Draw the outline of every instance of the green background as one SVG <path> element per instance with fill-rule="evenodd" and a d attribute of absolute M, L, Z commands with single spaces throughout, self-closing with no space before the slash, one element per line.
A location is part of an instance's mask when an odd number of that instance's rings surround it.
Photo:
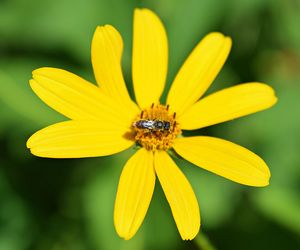
<path fill-rule="evenodd" d="M 95 83 L 90 62 L 90 44 L 93 33 L 97 25 L 112 24 L 122 33 L 125 46 L 123 68 L 128 87 L 132 92 L 131 69 L 132 18 L 134 7 L 146 7 L 152 9 L 162 18 L 168 32 L 170 57 L 167 90 L 181 64 L 192 49 L 205 34 L 212 31 L 220 31 L 233 38 L 233 48 L 226 64 L 209 92 L 243 82 L 255 81 L 266 82 L 276 90 L 279 102 L 270 110 L 229 122 L 193 132 L 220 137 L 235 142 L 252 150 L 264 158 L 270 167 L 272 174 L 270 186 L 263 188 L 241 186 L 178 159 L 178 164 L 191 182 L 197 196 L 201 209 L 202 224 L 201 235 L 205 235 L 217 249 L 300 249 L 300 68 L 300 2 L 296 0 L 152 0 L 146 1 L 101 0 L 0 0 L 0 250 L 23 250 L 30 249 L 45 250 L 122 249 L 126 250 L 159 249 L 211 249 L 201 246 L 201 237 L 191 242 L 181 241 L 162 190 L 157 181 L 154 197 L 143 225 L 131 241 L 124 241 L 118 238 L 113 227 L 113 208 L 118 179 L 126 159 L 135 152 L 133 148 L 114 156 L 84 159 L 59 160 L 38 158 L 31 155 L 25 146 L 27 138 L 40 128 L 66 119 L 43 104 L 30 89 L 28 81 L 31 77 L 31 71 L 42 66 L 49 66 L 67 69 Z"/>

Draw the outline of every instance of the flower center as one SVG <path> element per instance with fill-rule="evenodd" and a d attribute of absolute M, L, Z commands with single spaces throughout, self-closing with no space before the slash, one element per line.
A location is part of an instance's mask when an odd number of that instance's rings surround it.
<path fill-rule="evenodd" d="M 132 125 L 132 127 L 135 133 L 135 139 L 137 143 L 144 147 L 148 150 L 166 150 L 172 147 L 174 139 L 182 132 L 177 121 L 176 123 L 176 113 L 171 113 L 169 110 L 169 106 L 161 105 L 160 104 L 156 105 L 152 104 L 150 108 L 142 110 L 142 111 L 136 118 Z"/>

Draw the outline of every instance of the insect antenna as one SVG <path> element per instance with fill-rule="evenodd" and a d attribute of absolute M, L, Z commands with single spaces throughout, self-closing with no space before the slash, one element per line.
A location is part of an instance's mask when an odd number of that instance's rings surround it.
<path fill-rule="evenodd" d="M 176 121 L 174 121 L 173 126 L 173 133 L 175 131 L 176 123 Z"/>
<path fill-rule="evenodd" d="M 140 117 L 143 118 L 144 111 L 145 110 L 141 111 L 141 113 Z"/>
<path fill-rule="evenodd" d="M 154 103 L 152 103 L 151 107 L 153 110 L 154 104 Z"/>
<path fill-rule="evenodd" d="M 173 117 L 174 120 L 176 117 L 176 112 L 174 112 Z"/>
<path fill-rule="evenodd" d="M 167 112 L 169 109 L 169 103 L 166 108 Z"/>

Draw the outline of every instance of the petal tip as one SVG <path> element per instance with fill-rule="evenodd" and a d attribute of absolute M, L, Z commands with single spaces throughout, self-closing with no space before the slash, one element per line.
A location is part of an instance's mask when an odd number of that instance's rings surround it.
<path fill-rule="evenodd" d="M 154 12 L 147 8 L 135 8 L 134 11 L 137 12 L 149 12 L 153 13 Z"/>
<path fill-rule="evenodd" d="M 43 71 L 44 68 L 39 68 L 32 71 L 32 78 L 34 79 L 36 75 L 39 75 L 41 71 Z"/>
<path fill-rule="evenodd" d="M 135 233 L 129 231 L 131 230 L 127 230 L 124 228 L 119 227 L 117 223 L 115 221 L 114 225 L 115 223 L 115 228 L 116 232 L 120 238 L 121 238 L 127 241 L 131 239 L 135 234 Z"/>
<path fill-rule="evenodd" d="M 227 36 L 220 32 L 211 32 L 206 35 L 205 38 L 212 42 L 218 42 L 224 46 L 223 49 L 224 49 L 229 52 L 232 46 L 232 41 L 231 37 Z"/>
<path fill-rule="evenodd" d="M 198 229 L 193 232 L 190 232 L 185 235 L 183 235 L 181 236 L 182 240 L 186 241 L 190 241 L 194 239 L 198 234 L 200 229 L 200 224 L 198 228 Z"/>
<path fill-rule="evenodd" d="M 222 33 L 217 31 L 213 31 L 208 33 L 204 36 L 207 38 L 214 39 L 223 39 L 228 38 Z"/>
<path fill-rule="evenodd" d="M 251 185 L 251 186 L 258 187 L 266 187 L 270 185 L 269 179 L 267 180 L 266 181 L 255 185 Z"/>
<path fill-rule="evenodd" d="M 270 107 L 274 106 L 278 101 L 278 97 L 277 97 L 275 92 L 273 88 L 272 90 L 273 92 L 272 96 L 272 100 L 270 104 Z"/>
<path fill-rule="evenodd" d="M 227 36 L 225 36 L 225 40 L 228 44 L 230 48 L 232 45 L 232 41 L 231 37 Z"/>
<path fill-rule="evenodd" d="M 223 33 L 217 31 L 213 31 L 211 32 L 210 32 L 205 36 L 209 37 L 213 37 L 224 38 L 225 37 Z"/>
<path fill-rule="evenodd" d="M 35 79 L 30 79 L 29 82 L 30 87 L 33 91 L 34 92 L 36 93 L 35 90 L 39 84 Z"/>
<path fill-rule="evenodd" d="M 266 95 L 268 95 L 269 99 L 269 107 L 271 107 L 275 105 L 278 101 L 278 96 L 277 98 L 276 93 L 274 89 L 275 88 L 273 88 L 269 85 L 265 83 L 258 82 L 256 83 L 255 84 L 263 89 L 264 87 Z"/>
<path fill-rule="evenodd" d="M 143 9 L 139 8 L 135 8 L 134 11 L 134 16 L 139 15 L 141 13 Z"/>
<path fill-rule="evenodd" d="M 103 32 L 105 28 L 105 25 L 98 25 L 95 30 L 93 35 L 92 44 L 92 46 L 95 41 L 100 35 L 101 38 L 101 35 Z"/>
<path fill-rule="evenodd" d="M 29 82 L 29 84 L 32 88 L 32 84 L 33 86 L 35 84 L 35 80 L 34 79 L 30 79 Z"/>
<path fill-rule="evenodd" d="M 95 34 L 99 32 L 101 32 L 105 30 L 115 30 L 117 29 L 113 26 L 109 24 L 104 24 L 106 25 L 98 25 L 95 30 Z"/>
<path fill-rule="evenodd" d="M 247 183 L 242 183 L 242 184 L 254 187 L 265 187 L 269 185 L 270 183 L 271 174 L 268 168 L 264 174 L 259 177 L 254 178 L 250 181 Z"/>
<path fill-rule="evenodd" d="M 31 145 L 29 149 L 31 154 L 38 157 L 47 157 L 45 156 L 44 156 L 40 154 L 39 153 L 37 149 L 36 148 L 32 148 L 32 147 Z"/>
<path fill-rule="evenodd" d="M 275 94 L 274 92 L 273 101 L 273 105 L 274 105 L 278 102 L 278 98 Z"/>
<path fill-rule="evenodd" d="M 263 188 L 263 186 L 267 186 L 270 185 L 271 171 L 270 173 L 269 167 L 266 174 L 266 176 L 265 181 L 262 186 Z"/>
<path fill-rule="evenodd" d="M 190 232 L 185 235 L 181 236 L 182 240 L 186 241 L 190 241 L 194 240 L 199 233 L 200 229 L 200 222 L 198 226 L 193 232 Z"/>
<path fill-rule="evenodd" d="M 158 16 L 155 12 L 150 9 L 146 8 L 135 8 L 134 10 L 134 14 L 141 15 L 146 15 L 152 18 L 154 18 L 160 20 Z"/>
<path fill-rule="evenodd" d="M 32 71 L 33 78 L 35 75 L 40 75 L 44 73 L 45 73 L 46 70 L 52 70 L 55 68 L 47 67 L 42 67 L 38 68 Z"/>
<path fill-rule="evenodd" d="M 32 136 L 27 140 L 26 145 L 26 146 L 29 150 L 32 146 Z"/>
<path fill-rule="evenodd" d="M 38 137 L 37 134 L 39 132 L 36 132 L 30 136 L 27 140 L 26 145 L 26 147 L 32 151 L 33 149 L 37 144 Z"/>
<path fill-rule="evenodd" d="M 95 30 L 95 34 L 98 32 L 100 32 L 103 26 L 101 25 L 97 25 Z"/>

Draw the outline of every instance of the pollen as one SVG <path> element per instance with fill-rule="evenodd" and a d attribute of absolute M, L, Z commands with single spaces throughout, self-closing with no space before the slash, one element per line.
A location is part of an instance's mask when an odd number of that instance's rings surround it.
<path fill-rule="evenodd" d="M 152 151 L 159 150 L 167 150 L 172 147 L 174 139 L 182 132 L 177 121 L 176 123 L 176 113 L 169 110 L 169 105 L 162 105 L 160 104 L 156 105 L 152 104 L 150 108 L 145 109 L 137 116 L 132 125 L 135 135 L 135 139 L 137 143 L 147 149 Z"/>

